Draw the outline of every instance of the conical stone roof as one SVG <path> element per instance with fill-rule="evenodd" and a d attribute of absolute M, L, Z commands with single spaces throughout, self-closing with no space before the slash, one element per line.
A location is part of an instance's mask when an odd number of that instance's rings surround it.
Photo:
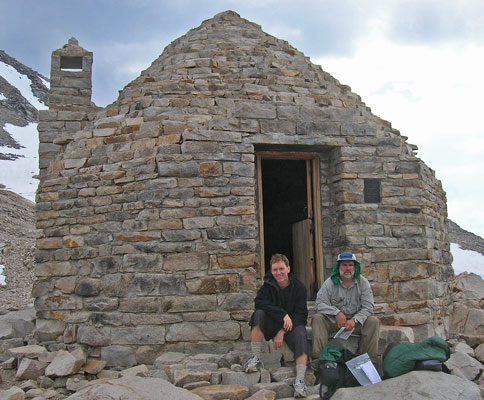
<path fill-rule="evenodd" d="M 377 123 L 381 129 L 395 133 L 387 122 L 373 116 L 357 94 L 352 93 L 349 87 L 340 83 L 288 43 L 263 32 L 260 26 L 244 19 L 232 11 L 225 11 L 204 22 L 167 46 L 161 56 L 137 78 L 123 89 L 115 105 L 120 106 L 136 103 L 136 110 L 144 110 L 145 121 L 150 118 L 165 119 L 175 113 L 188 114 L 193 117 L 178 117 L 186 122 L 192 121 L 197 125 L 208 125 L 210 129 L 237 130 L 253 133 L 307 134 L 309 129 L 312 134 L 340 134 L 343 128 L 339 122 Z M 244 125 L 241 121 L 230 120 L 234 117 L 239 118 L 259 117 L 264 119 L 261 129 Z M 220 114 L 228 117 L 230 126 L 219 126 Z M 369 127 L 361 125 L 360 133 L 366 133 Z M 291 124 L 276 122 L 291 119 L 295 123 Z"/>
<path fill-rule="evenodd" d="M 226 11 L 204 22 L 197 28 L 193 29 L 167 46 L 162 54 L 139 78 L 127 85 L 120 95 L 120 102 L 124 103 L 138 92 L 144 94 L 151 89 L 152 93 L 157 89 L 160 94 L 180 93 L 210 95 L 248 98 L 258 94 L 263 101 L 277 100 L 270 96 L 269 91 L 286 93 L 295 92 L 294 87 L 300 87 L 299 92 L 322 96 L 333 90 L 340 94 L 348 92 L 348 87 L 341 87 L 330 75 L 323 72 L 320 67 L 312 64 L 309 59 L 285 41 L 276 38 L 262 31 L 260 26 L 244 19 L 232 11 Z"/>

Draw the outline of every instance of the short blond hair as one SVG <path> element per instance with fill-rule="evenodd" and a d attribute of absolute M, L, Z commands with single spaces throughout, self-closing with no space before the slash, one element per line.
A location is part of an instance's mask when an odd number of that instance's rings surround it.
<path fill-rule="evenodd" d="M 272 267 L 273 264 L 282 261 L 288 268 L 290 265 L 288 258 L 284 255 L 279 253 L 274 253 L 276 254 L 273 254 L 270 260 L 270 266 Z"/>

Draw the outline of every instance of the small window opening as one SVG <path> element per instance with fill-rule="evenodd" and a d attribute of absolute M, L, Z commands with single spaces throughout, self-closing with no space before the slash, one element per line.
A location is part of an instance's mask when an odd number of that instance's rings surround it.
<path fill-rule="evenodd" d="M 60 61 L 60 66 L 61 70 L 82 70 L 82 57 L 65 56 L 61 56 Z"/>
<path fill-rule="evenodd" d="M 364 202 L 367 203 L 380 203 L 381 201 L 381 183 L 380 179 L 365 179 L 364 182 Z"/>

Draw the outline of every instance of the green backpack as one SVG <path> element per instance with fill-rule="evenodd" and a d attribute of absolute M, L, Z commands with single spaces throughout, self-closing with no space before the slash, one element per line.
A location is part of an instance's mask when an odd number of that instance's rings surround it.
<path fill-rule="evenodd" d="M 326 346 L 320 353 L 318 358 L 320 362 L 320 375 L 317 380 L 321 382 L 319 391 L 320 397 L 324 400 L 330 399 L 330 398 L 339 387 L 348 387 L 359 386 L 358 382 L 345 363 L 355 357 L 355 355 L 345 348 L 341 349 L 333 346 Z M 326 393 L 322 394 L 323 386 L 327 387 Z"/>

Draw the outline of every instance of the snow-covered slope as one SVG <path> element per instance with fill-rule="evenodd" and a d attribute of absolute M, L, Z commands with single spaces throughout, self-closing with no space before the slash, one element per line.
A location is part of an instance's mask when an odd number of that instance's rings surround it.
<path fill-rule="evenodd" d="M 457 275 L 463 272 L 471 272 L 479 275 L 484 279 L 484 255 L 476 251 L 462 249 L 457 243 L 451 243 L 451 252 L 454 258 L 453 263 L 453 268 L 456 275 Z"/>
<path fill-rule="evenodd" d="M 16 142 L 23 146 L 18 149 L 12 147 L 0 146 L 0 153 L 8 155 L 8 159 L 0 159 L 0 184 L 5 186 L 5 188 L 18 194 L 25 198 L 35 202 L 35 195 L 39 181 L 35 177 L 38 173 L 38 142 L 37 123 L 29 123 L 26 127 L 21 127 L 9 124 L 6 124 L 4 128 Z"/>
<path fill-rule="evenodd" d="M 38 134 L 37 130 L 38 110 L 47 109 L 48 85 L 46 78 L 16 60 L 0 50 L 0 186 L 12 191 L 30 200 L 35 202 L 35 193 L 39 182 L 34 178 L 38 173 Z"/>

